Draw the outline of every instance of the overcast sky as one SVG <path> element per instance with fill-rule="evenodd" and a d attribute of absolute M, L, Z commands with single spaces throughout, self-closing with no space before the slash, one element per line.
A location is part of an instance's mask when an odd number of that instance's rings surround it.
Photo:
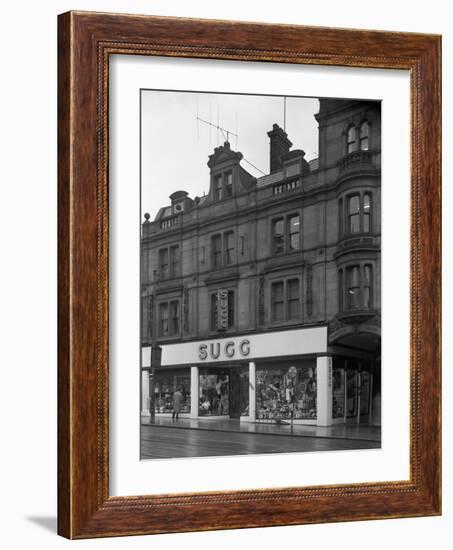
<path fill-rule="evenodd" d="M 247 163 L 244 158 L 265 173 L 269 174 L 269 140 L 267 133 L 275 122 L 283 127 L 284 111 L 284 97 L 247 95 L 142 90 L 142 214 L 148 211 L 153 219 L 160 207 L 170 204 L 169 195 L 177 190 L 186 190 L 192 198 L 209 192 L 209 169 L 207 165 L 208 157 L 218 145 L 222 145 L 225 139 L 221 132 L 197 120 L 197 116 L 229 130 L 239 136 L 229 136 L 232 149 L 240 151 L 244 157 L 240 164 L 255 177 L 263 175 Z M 286 101 L 286 130 L 294 148 L 303 149 L 306 153 L 306 159 L 310 160 L 318 156 L 318 136 L 317 123 L 313 115 L 318 112 L 319 104 L 318 99 L 288 97 Z"/>

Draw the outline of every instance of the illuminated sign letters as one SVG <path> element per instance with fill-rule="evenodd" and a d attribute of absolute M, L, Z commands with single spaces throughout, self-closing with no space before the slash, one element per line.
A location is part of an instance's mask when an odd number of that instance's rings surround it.
<path fill-rule="evenodd" d="M 216 294 L 217 319 L 217 326 L 218 330 L 228 330 L 228 290 L 218 290 Z"/>
<path fill-rule="evenodd" d="M 198 356 L 201 361 L 209 359 L 215 360 L 230 359 L 235 357 L 237 351 L 240 356 L 245 357 L 250 354 L 251 348 L 250 340 L 244 339 L 237 343 L 233 341 L 221 342 L 212 342 L 208 344 L 200 344 L 198 348 Z"/>

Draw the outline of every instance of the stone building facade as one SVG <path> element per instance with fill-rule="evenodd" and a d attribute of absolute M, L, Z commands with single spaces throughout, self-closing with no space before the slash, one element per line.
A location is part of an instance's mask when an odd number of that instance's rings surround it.
<path fill-rule="evenodd" d="M 147 214 L 142 225 L 142 414 L 148 414 L 152 402 L 158 415 L 171 412 L 173 392 L 179 387 L 184 396 L 183 412 L 193 417 L 229 417 L 256 422 L 291 421 L 324 425 L 341 422 L 380 423 L 380 353 L 381 123 L 379 102 L 320 99 L 319 112 L 315 115 L 319 128 L 319 158 L 307 163 L 304 151 L 292 148 L 290 137 L 276 123 L 268 133 L 270 141 L 270 174 L 255 179 L 241 164 L 243 156 L 226 142 L 209 156 L 210 180 L 204 197 L 191 197 L 182 189 L 170 194 L 170 204 L 161 208 L 153 221 Z M 162 362 L 153 380 L 154 399 L 150 399 L 150 346 L 162 346 Z"/>

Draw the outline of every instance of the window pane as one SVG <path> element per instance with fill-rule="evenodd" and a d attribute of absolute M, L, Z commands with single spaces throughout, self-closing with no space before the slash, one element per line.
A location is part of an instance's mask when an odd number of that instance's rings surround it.
<path fill-rule="evenodd" d="M 361 138 L 368 137 L 369 133 L 369 127 L 367 122 L 363 122 L 361 126 L 360 132 Z"/>
<path fill-rule="evenodd" d="M 232 173 L 230 172 L 225 175 L 225 196 L 227 197 L 231 197 L 233 193 L 233 182 Z"/>
<path fill-rule="evenodd" d="M 348 289 L 348 309 L 356 309 L 360 308 L 360 274 L 358 265 L 347 269 L 347 273 Z"/>
<path fill-rule="evenodd" d="M 349 220 L 349 233 L 360 233 L 360 199 L 358 195 L 355 195 L 349 198 L 348 210 Z"/>
<path fill-rule="evenodd" d="M 225 260 L 226 264 L 232 264 L 234 260 L 234 233 L 232 232 L 226 232 L 224 238 L 225 236 Z"/>
<path fill-rule="evenodd" d="M 340 199 L 338 205 L 338 214 L 339 234 L 340 239 L 343 235 L 344 228 L 343 213 L 343 199 Z"/>
<path fill-rule="evenodd" d="M 290 250 L 299 250 L 300 246 L 300 219 L 298 215 L 297 216 L 293 216 L 289 218 L 289 233 L 290 241 L 289 246 Z"/>
<path fill-rule="evenodd" d="M 361 126 L 360 131 L 360 149 L 363 150 L 368 150 L 369 148 L 369 126 L 367 122 L 363 122 Z"/>
<path fill-rule="evenodd" d="M 173 335 L 179 334 L 179 303 L 178 301 L 174 301 L 170 303 L 171 317 L 170 334 Z"/>
<path fill-rule="evenodd" d="M 159 252 L 159 266 L 160 274 L 161 278 L 167 278 L 168 276 L 168 249 L 161 249 Z"/>
<path fill-rule="evenodd" d="M 339 312 L 343 312 L 343 295 L 344 291 L 343 284 L 343 272 L 341 269 L 338 274 L 338 302 Z"/>
<path fill-rule="evenodd" d="M 349 198 L 349 214 L 353 214 L 360 213 L 360 202 L 358 194 L 353 196 Z"/>
<path fill-rule="evenodd" d="M 351 215 L 349 219 L 350 223 L 349 225 L 350 229 L 350 233 L 359 233 L 360 231 L 360 217 L 357 213 L 356 215 Z"/>
<path fill-rule="evenodd" d="M 364 308 L 371 308 L 372 306 L 371 302 L 372 282 L 372 273 L 370 264 L 369 265 L 364 266 L 364 273 L 363 304 Z"/>
<path fill-rule="evenodd" d="M 164 336 L 168 335 L 168 303 L 162 303 L 159 307 L 159 313 L 160 335 Z"/>
<path fill-rule="evenodd" d="M 216 267 L 220 267 L 221 265 L 222 248 L 221 247 L 221 235 L 216 235 L 212 237 L 213 257 L 213 266 Z"/>
<path fill-rule="evenodd" d="M 300 314 L 299 283 L 299 279 L 292 279 L 287 281 L 287 288 L 288 310 L 288 319 L 295 319 L 299 318 Z"/>
<path fill-rule="evenodd" d="M 272 321 L 280 321 L 284 319 L 284 287 L 283 282 L 272 283 L 271 291 L 272 311 Z"/>
<path fill-rule="evenodd" d="M 219 175 L 214 177 L 214 200 L 220 200 L 222 197 L 222 186 L 221 175 Z"/>
<path fill-rule="evenodd" d="M 351 153 L 357 149 L 357 134 L 356 129 L 353 125 L 348 129 L 347 136 L 347 153 Z"/>
<path fill-rule="evenodd" d="M 273 250 L 274 254 L 284 253 L 284 219 L 280 219 L 273 222 Z"/>
<path fill-rule="evenodd" d="M 363 231 L 366 232 L 370 232 L 371 228 L 371 195 L 368 193 L 364 194 L 363 219 Z"/>
<path fill-rule="evenodd" d="M 174 246 L 170 248 L 170 253 L 171 271 L 171 275 L 174 276 L 179 275 L 179 246 Z"/>

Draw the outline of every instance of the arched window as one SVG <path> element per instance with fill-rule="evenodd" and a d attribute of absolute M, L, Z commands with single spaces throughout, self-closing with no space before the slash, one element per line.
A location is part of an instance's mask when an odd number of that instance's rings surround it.
<path fill-rule="evenodd" d="M 369 126 L 368 122 L 365 121 L 361 124 L 360 129 L 360 150 L 365 151 L 369 150 Z"/>
<path fill-rule="evenodd" d="M 355 127 L 356 126 L 351 125 L 348 129 L 347 134 L 347 152 L 348 154 L 352 152 L 357 150 L 357 131 Z"/>

